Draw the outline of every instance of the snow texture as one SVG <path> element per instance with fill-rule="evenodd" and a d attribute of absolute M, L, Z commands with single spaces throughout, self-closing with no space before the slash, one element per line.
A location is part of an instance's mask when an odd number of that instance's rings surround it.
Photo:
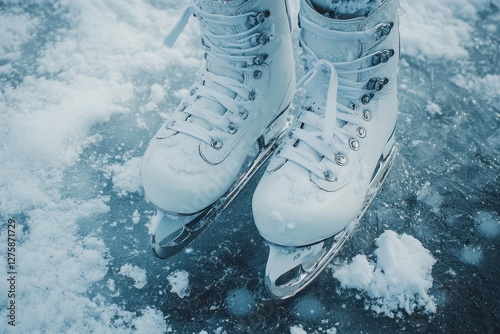
<path fill-rule="evenodd" d="M 375 251 L 376 262 L 369 261 L 365 255 L 358 255 L 354 257 L 351 263 L 335 271 L 334 277 L 339 280 L 343 288 L 353 288 L 361 291 L 367 296 L 366 303 L 373 311 L 389 317 L 402 317 L 401 309 L 409 315 L 422 307 L 425 313 L 436 313 L 435 299 L 428 292 L 433 283 L 432 268 L 436 261 L 427 249 L 414 237 L 404 234 L 400 236 L 393 231 L 386 231 L 375 241 L 378 247 Z"/>
<path fill-rule="evenodd" d="M 400 112 L 396 134 L 401 151 L 386 184 L 366 215 L 358 231 L 338 256 L 338 261 L 356 258 L 357 286 L 366 288 L 377 279 L 390 279 L 381 274 L 379 259 L 357 258 L 355 254 L 369 254 L 375 246 L 374 241 L 386 228 L 415 237 L 437 259 L 431 274 L 422 268 L 415 276 L 419 299 L 400 300 L 405 310 L 396 321 L 374 316 L 348 292 L 335 294 L 339 283 L 326 272 L 300 296 L 278 304 L 269 300 L 261 283 L 268 250 L 253 226 L 250 204 L 258 175 L 210 229 L 189 249 L 166 263 L 150 255 L 146 219 L 154 214 L 154 207 L 145 200 L 140 181 L 140 160 L 151 137 L 187 92 L 202 63 L 203 55 L 197 21 L 192 19 L 171 50 L 162 45 L 163 40 L 180 15 L 184 4 L 171 0 L 7 0 L 0 3 L 0 239 L 5 246 L 8 218 L 16 221 L 16 328 L 7 325 L 8 314 L 7 247 L 0 247 L 0 333 L 187 333 L 290 332 L 293 327 L 308 333 L 343 332 L 498 332 L 498 266 L 500 117 L 499 108 L 499 0 L 401 0 L 401 40 L 402 54 L 399 81 Z M 229 291 L 245 288 L 255 301 L 243 316 L 230 313 L 225 304 Z M 395 313 L 387 303 L 401 304 L 391 298 L 393 291 L 387 286 L 372 300 L 364 289 L 370 307 L 378 306 L 380 312 Z M 298 55 L 297 1 L 290 0 L 294 43 Z M 181 275 L 173 278 L 180 298 L 169 293 L 171 283 L 164 279 L 171 272 Z M 322 305 L 323 312 L 317 317 L 305 318 L 303 311 Z M 402 248 L 407 253 L 422 249 L 414 240 L 412 249 Z M 290 195 L 300 202 L 302 193 Z M 297 61 L 298 76 L 303 71 Z M 283 221 L 283 228 L 294 228 Z"/>
<path fill-rule="evenodd" d="M 142 159 L 138 157 L 129 160 L 122 164 L 118 163 L 107 166 L 105 171 L 111 175 L 111 179 L 113 184 L 113 190 L 120 196 L 125 196 L 129 193 L 136 192 L 140 192 L 142 188 L 141 169 Z"/>
<path fill-rule="evenodd" d="M 290 327 L 290 334 L 307 334 L 307 332 L 300 326 L 294 326 Z"/>
<path fill-rule="evenodd" d="M 173 293 L 177 294 L 180 298 L 185 298 L 183 297 L 189 296 L 189 273 L 183 270 L 177 270 L 169 275 L 167 278 L 168 281 L 171 286 L 171 293 Z"/>
<path fill-rule="evenodd" d="M 147 281 L 146 276 L 146 272 L 144 269 L 128 264 L 126 264 L 121 267 L 119 272 L 118 274 L 132 278 L 134 280 L 134 284 L 133 286 L 138 289 L 141 289 L 146 285 Z"/>

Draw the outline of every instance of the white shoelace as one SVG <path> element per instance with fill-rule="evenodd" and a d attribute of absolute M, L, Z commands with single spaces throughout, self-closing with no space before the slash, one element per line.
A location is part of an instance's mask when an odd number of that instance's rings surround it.
<path fill-rule="evenodd" d="M 365 88 L 370 80 L 369 76 L 380 68 L 384 62 L 373 64 L 373 58 L 383 53 L 378 51 L 348 62 L 333 62 L 320 58 L 307 45 L 301 37 L 303 52 L 301 56 L 306 64 L 311 68 L 297 84 L 298 88 L 308 91 L 326 88 L 317 86 L 322 76 L 326 76 L 327 86 L 326 100 L 323 114 L 316 113 L 309 107 L 304 107 L 290 135 L 290 139 L 279 152 L 278 156 L 294 162 L 308 170 L 317 176 L 331 181 L 337 178 L 317 157 L 325 158 L 340 165 L 344 164 L 345 157 L 344 153 L 349 147 L 350 134 L 340 124 L 344 125 L 348 123 L 358 125 L 360 120 L 359 110 L 352 106 L 347 106 L 339 102 L 338 97 L 343 101 L 357 101 L 365 94 L 369 100 L 375 95 Z M 386 28 L 388 24 L 382 23 L 366 31 L 358 32 L 351 32 L 333 31 L 322 27 L 305 18 L 301 18 L 302 28 L 312 31 L 317 36 L 333 41 L 373 38 L 374 34 L 379 34 L 381 30 Z M 354 75 L 358 76 L 362 72 L 368 79 L 360 81 L 353 81 L 346 77 Z M 310 97 L 305 101 L 304 106 L 309 106 L 313 104 L 314 97 Z M 309 149 L 304 149 L 303 145 L 297 145 L 297 141 L 306 144 Z"/>
<path fill-rule="evenodd" d="M 168 128 L 188 135 L 198 139 L 218 149 L 222 143 L 221 139 L 227 132 L 238 128 L 243 121 L 248 115 L 246 105 L 254 93 L 250 87 L 231 77 L 214 73 L 206 69 L 202 74 L 201 80 L 193 85 L 190 90 L 193 97 L 190 101 L 180 106 L 177 111 L 185 114 L 181 121 L 177 118 L 167 124 Z M 198 7 L 193 3 L 186 8 L 178 21 L 164 41 L 171 48 L 186 26 L 191 15 L 203 21 L 209 26 L 215 26 L 220 33 L 215 34 L 207 29 L 202 29 L 202 40 L 206 49 L 205 58 L 212 68 L 216 67 L 218 73 L 225 72 L 237 72 L 239 68 L 234 65 L 239 63 L 243 67 L 247 64 L 253 64 L 259 56 L 258 51 L 267 41 L 262 42 L 259 38 L 263 38 L 259 25 L 264 21 L 265 13 L 250 12 L 241 15 L 229 16 L 209 13 Z M 203 98 L 222 106 L 225 112 L 221 114 L 210 109 L 197 101 Z M 250 25 L 248 30 L 237 32 L 233 27 Z M 189 120 L 193 115 L 197 122 Z M 210 82 L 210 86 L 205 85 L 204 82 Z M 220 89 L 213 89 L 218 85 Z M 238 95 L 242 99 L 235 99 Z"/>

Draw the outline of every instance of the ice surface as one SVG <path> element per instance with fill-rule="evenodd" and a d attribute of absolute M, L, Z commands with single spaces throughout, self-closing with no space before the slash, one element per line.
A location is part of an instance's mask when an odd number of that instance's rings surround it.
<path fill-rule="evenodd" d="M 476 216 L 476 220 L 479 224 L 477 227 L 480 232 L 484 235 L 491 238 L 497 237 L 500 233 L 500 218 L 495 212 L 479 211 Z"/>
<path fill-rule="evenodd" d="M 483 255 L 482 250 L 478 247 L 472 247 L 466 246 L 462 249 L 461 256 L 462 260 L 466 263 L 468 264 L 475 265 L 479 265 L 483 257 Z"/>
<path fill-rule="evenodd" d="M 232 290 L 228 292 L 225 303 L 228 310 L 232 315 L 241 316 L 245 316 L 251 313 L 255 305 L 255 298 L 249 290 L 245 288 L 237 288 L 239 289 Z"/>
<path fill-rule="evenodd" d="M 307 298 L 299 299 L 294 308 L 295 313 L 297 317 L 303 320 L 309 321 L 314 320 L 319 320 L 324 318 L 326 313 L 326 308 L 318 298 L 312 297 L 305 297 Z"/>
<path fill-rule="evenodd" d="M 202 63 L 197 22 L 192 19 L 171 50 L 161 44 L 180 13 L 183 3 L 170 0 L 5 1 L 0 2 L 0 238 L 5 245 L 8 218 L 16 219 L 17 296 L 17 332 L 77 333 L 289 333 L 293 327 L 311 333 L 339 332 L 356 333 L 424 332 L 499 333 L 497 279 L 500 275 L 498 251 L 500 121 L 499 102 L 499 5 L 497 0 L 401 0 L 401 36 L 402 56 L 399 80 L 400 112 L 396 136 L 401 151 L 386 184 L 362 221 L 359 231 L 338 255 L 336 266 L 363 253 L 368 264 L 358 269 L 375 272 L 375 239 L 388 229 L 417 238 L 437 261 L 432 270 L 433 285 L 428 294 L 436 297 L 436 312 L 431 316 L 418 309 L 395 320 L 365 309 L 364 293 L 342 288 L 330 271 L 322 274 L 308 289 L 291 300 L 277 303 L 268 299 L 262 280 L 268 249 L 253 225 L 250 204 L 258 176 L 205 234 L 185 252 L 166 262 L 151 256 L 145 223 L 155 210 L 144 198 L 140 183 L 140 160 L 151 137 L 185 94 Z M 6 248 L 0 246 L 0 334 L 11 330 L 6 324 Z M 245 289 L 253 299 L 252 308 L 242 315 L 231 313 L 225 303 L 230 291 Z M 189 294 L 179 299 L 166 277 L 177 271 L 189 273 Z M 295 41 L 298 2 L 290 1 Z M 369 279 L 360 279 L 357 284 L 364 286 Z M 319 316 L 306 318 L 308 310 Z"/>

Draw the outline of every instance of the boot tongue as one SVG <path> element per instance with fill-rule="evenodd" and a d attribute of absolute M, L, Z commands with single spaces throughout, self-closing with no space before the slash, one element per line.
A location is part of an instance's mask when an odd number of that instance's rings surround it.
<path fill-rule="evenodd" d="M 196 6 L 207 12 L 211 14 L 224 15 L 233 15 L 237 14 L 237 9 L 248 0 L 194 0 L 195 7 Z"/>
<path fill-rule="evenodd" d="M 345 38 L 337 40 L 328 39 L 321 37 L 320 33 L 315 32 L 308 29 L 301 29 L 302 37 L 307 46 L 313 50 L 320 59 L 325 59 L 335 63 L 342 62 L 351 61 L 361 56 L 361 45 L 359 40 L 354 38 Z M 302 3 L 300 16 L 316 24 L 325 29 L 346 33 L 351 32 L 359 31 L 361 25 L 366 18 L 360 17 L 343 20 L 330 18 L 323 15 L 316 11 L 308 1 Z"/>
<path fill-rule="evenodd" d="M 303 41 L 316 55 L 320 59 L 324 59 L 334 63 L 341 62 L 346 62 L 354 60 L 361 56 L 361 44 L 358 39 L 348 38 L 337 40 L 326 39 L 321 36 L 322 32 L 316 32 L 303 27 L 301 30 L 301 37 Z M 346 20 L 331 19 L 317 12 L 307 0 L 307 3 L 302 2 L 302 6 L 300 15 L 301 21 L 304 18 L 327 29 L 349 33 L 347 32 L 359 31 L 359 28 L 365 18 L 357 18 Z M 326 87 L 329 83 L 327 76 L 323 76 L 316 81 L 317 87 L 325 87 L 317 90 L 311 101 L 317 101 L 311 111 L 321 116 L 324 116 L 327 97 L 327 91 Z M 311 157 L 318 162 L 323 158 L 318 153 L 303 143 L 297 144 L 304 150 L 308 151 Z M 342 76 L 350 80 L 356 81 L 358 77 L 356 73 L 351 74 L 343 74 Z M 311 126 L 305 125 L 302 129 L 321 133 L 323 129 L 316 129 Z M 345 123 L 337 119 L 336 127 L 342 127 Z M 340 103 L 349 103 L 340 97 L 337 97 Z M 328 111 L 332 113 L 337 111 Z"/>

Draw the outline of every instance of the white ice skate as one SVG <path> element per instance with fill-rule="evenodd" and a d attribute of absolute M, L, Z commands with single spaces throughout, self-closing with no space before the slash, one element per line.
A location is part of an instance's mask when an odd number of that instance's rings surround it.
<path fill-rule="evenodd" d="M 306 74 L 298 85 L 305 93 L 302 110 L 285 143 L 278 148 L 255 192 L 253 199 L 253 212 L 256 225 L 260 233 L 270 244 L 270 253 L 266 269 L 265 279 L 268 290 L 273 297 L 283 299 L 294 295 L 310 283 L 328 264 L 356 228 L 361 218 L 379 190 L 395 158 L 396 150 L 393 137 L 397 113 L 397 96 L 396 75 L 399 57 L 398 0 L 386 0 L 380 8 L 367 16 L 344 20 L 333 19 L 320 14 L 306 0 L 302 0 L 299 15 L 302 53 Z"/>
<path fill-rule="evenodd" d="M 226 2 L 207 0 L 194 0 L 166 40 L 167 44 L 172 45 L 185 26 L 191 14 L 199 20 L 206 60 L 200 78 L 191 88 L 189 94 L 163 125 L 151 141 L 143 159 L 142 174 L 146 196 L 158 208 L 157 215 L 152 219 L 151 246 L 154 254 L 161 258 L 168 258 L 182 249 L 207 228 L 217 214 L 232 201 L 242 188 L 271 154 L 289 125 L 288 111 L 295 89 L 295 77 L 290 33 L 291 29 L 285 1 L 237 0 Z"/>

